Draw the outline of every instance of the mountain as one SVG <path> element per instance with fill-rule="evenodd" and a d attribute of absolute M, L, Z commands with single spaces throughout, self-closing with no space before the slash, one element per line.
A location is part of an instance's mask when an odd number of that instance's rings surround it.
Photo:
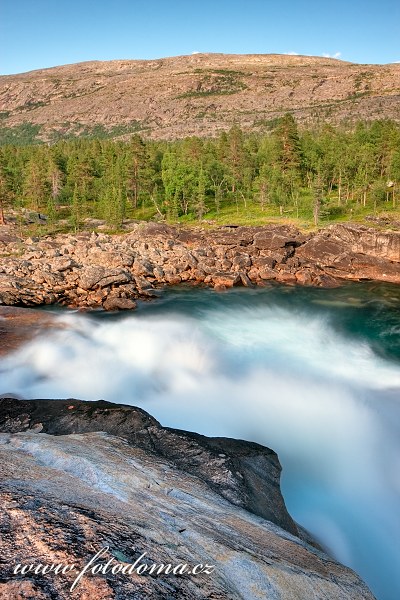
<path fill-rule="evenodd" d="M 288 111 L 292 112 L 299 122 L 309 124 L 323 122 L 350 124 L 359 119 L 391 118 L 400 121 L 400 64 L 376 65 L 360 65 L 334 59 L 292 55 L 250 55 L 194 54 L 195 55 L 149 60 L 118 60 L 106 62 L 86 62 L 0 77 L 0 123 L 4 140 L 39 139 L 50 141 L 65 137 L 88 136 L 123 138 L 136 131 L 147 138 L 170 139 L 192 135 L 211 136 L 237 122 L 244 130 L 257 131 L 267 128 L 279 116 Z"/>

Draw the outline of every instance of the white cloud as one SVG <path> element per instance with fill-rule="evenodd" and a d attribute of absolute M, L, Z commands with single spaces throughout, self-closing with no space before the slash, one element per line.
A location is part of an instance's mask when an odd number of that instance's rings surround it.
<path fill-rule="evenodd" d="M 339 59 L 341 56 L 341 52 L 336 52 L 335 54 L 323 53 L 322 56 L 326 58 L 328 58 Z"/>
<path fill-rule="evenodd" d="M 290 51 L 285 53 L 287 55 L 294 55 L 292 56 L 296 55 L 299 55 L 299 53 L 293 51 Z"/>
<path fill-rule="evenodd" d="M 191 54 L 193 55 L 200 54 L 200 51 L 195 50 L 194 52 L 193 50 Z"/>

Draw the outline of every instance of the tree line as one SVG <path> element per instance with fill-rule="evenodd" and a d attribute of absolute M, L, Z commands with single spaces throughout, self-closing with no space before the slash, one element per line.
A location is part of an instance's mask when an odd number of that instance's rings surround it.
<path fill-rule="evenodd" d="M 77 231 L 87 218 L 100 218 L 117 229 L 126 218 L 155 218 L 173 220 L 199 220 L 217 216 L 228 207 L 245 216 L 256 208 L 259 214 L 308 218 L 318 224 L 320 219 L 341 218 L 360 208 L 376 211 L 396 207 L 396 191 L 400 183 L 400 125 L 390 120 L 358 123 L 351 132 L 328 125 L 317 128 L 300 130 L 292 114 L 285 114 L 264 134 L 246 134 L 236 125 L 211 140 L 194 137 L 173 141 L 146 141 L 136 134 L 127 141 L 80 139 L 72 141 L 60 141 L 53 145 L 0 146 L 0 212 L 12 207 L 16 212 L 28 209 L 46 215 L 50 224 L 63 218 Z"/>

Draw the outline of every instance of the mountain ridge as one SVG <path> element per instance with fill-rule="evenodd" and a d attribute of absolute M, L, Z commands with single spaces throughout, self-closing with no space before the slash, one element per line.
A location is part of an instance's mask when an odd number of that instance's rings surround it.
<path fill-rule="evenodd" d="M 147 138 L 160 139 L 174 139 L 194 135 L 205 137 L 214 136 L 236 123 L 247 131 L 263 131 L 277 118 L 286 112 L 292 112 L 300 124 L 315 125 L 325 122 L 350 126 L 359 119 L 374 119 L 389 118 L 400 122 L 400 64 L 372 65 L 357 64 L 332 58 L 297 55 L 255 54 L 200 54 L 145 60 L 89 61 L 37 70 L 19 74 L 0 76 L 0 127 L 11 130 L 28 125 L 34 127 L 37 140 L 52 142 L 64 137 L 83 137 L 94 134 L 97 127 L 104 136 L 124 139 L 136 132 Z"/>

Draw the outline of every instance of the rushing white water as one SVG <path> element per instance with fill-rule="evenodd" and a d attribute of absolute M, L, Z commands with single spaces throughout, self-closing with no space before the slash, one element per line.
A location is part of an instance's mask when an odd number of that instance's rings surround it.
<path fill-rule="evenodd" d="M 0 362 L 0 392 L 13 392 L 26 397 L 104 399 L 141 406 L 166 425 L 210 435 L 237 437 L 258 442 L 277 450 L 283 467 L 283 489 L 289 510 L 294 518 L 321 540 L 339 560 L 355 569 L 367 582 L 380 600 L 397 600 L 400 596 L 400 437 L 400 366 L 374 354 L 366 340 L 352 339 L 335 331 L 325 313 L 291 310 L 272 304 L 241 305 L 213 301 L 192 314 L 168 309 L 160 312 L 140 311 L 120 319 L 95 319 L 76 314 L 60 317 L 67 326 L 34 341 Z"/>

